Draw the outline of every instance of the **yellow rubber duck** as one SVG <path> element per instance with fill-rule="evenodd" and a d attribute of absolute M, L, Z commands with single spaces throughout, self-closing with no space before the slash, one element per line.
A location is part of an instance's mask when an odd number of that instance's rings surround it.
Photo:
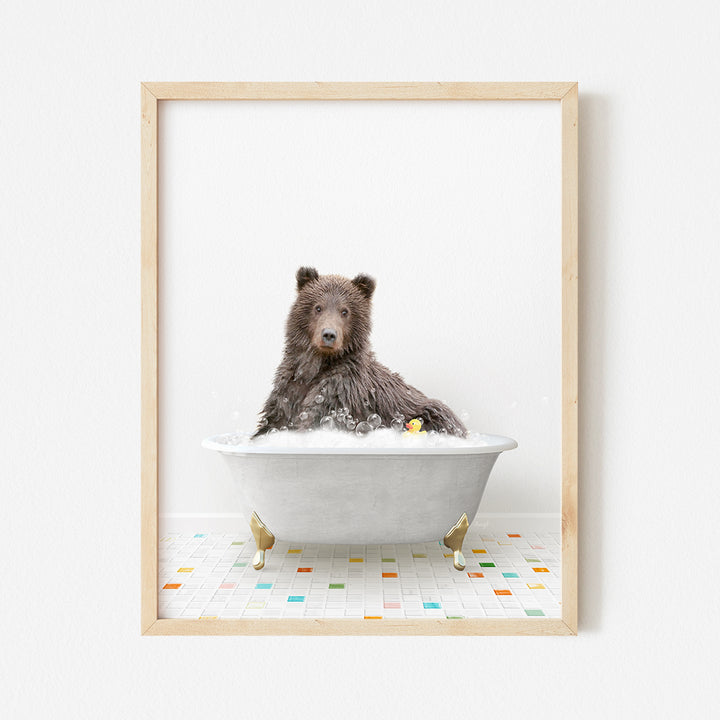
<path fill-rule="evenodd" d="M 427 434 L 425 430 L 421 430 L 422 425 L 423 421 L 419 418 L 415 418 L 404 424 L 407 429 L 404 433 L 403 431 L 403 436 L 414 436 L 418 435 Z"/>

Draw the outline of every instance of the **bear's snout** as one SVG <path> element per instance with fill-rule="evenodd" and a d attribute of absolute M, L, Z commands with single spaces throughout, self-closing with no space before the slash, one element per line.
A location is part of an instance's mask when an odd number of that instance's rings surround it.
<path fill-rule="evenodd" d="M 329 328 L 324 328 L 321 335 L 323 344 L 328 347 L 332 347 L 337 339 L 337 334 L 334 330 Z"/>

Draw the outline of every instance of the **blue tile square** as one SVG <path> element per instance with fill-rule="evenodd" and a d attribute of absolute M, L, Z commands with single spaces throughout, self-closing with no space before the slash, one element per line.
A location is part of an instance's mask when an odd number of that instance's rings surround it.
<path fill-rule="evenodd" d="M 288 602 L 304 602 L 305 598 L 305 596 L 289 596 L 288 598 Z"/>
<path fill-rule="evenodd" d="M 257 583 L 256 585 L 256 589 L 271 589 L 272 587 L 272 583 Z"/>
<path fill-rule="evenodd" d="M 512 572 L 503 572 L 502 575 L 506 578 L 519 578 L 519 577 L 518 573 Z"/>
<path fill-rule="evenodd" d="M 203 538 L 207 537 L 207 534 L 195 534 L 194 537 L 197 538 Z"/>
<path fill-rule="evenodd" d="M 426 609 L 441 609 L 441 607 L 440 603 L 432 602 L 424 602 L 422 606 Z"/>

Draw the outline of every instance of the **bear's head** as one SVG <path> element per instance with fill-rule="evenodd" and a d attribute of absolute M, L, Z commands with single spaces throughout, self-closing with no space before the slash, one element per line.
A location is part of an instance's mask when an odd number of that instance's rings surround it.
<path fill-rule="evenodd" d="M 302 267 L 296 272 L 297 298 L 291 309 L 286 326 L 287 341 L 298 350 L 308 349 L 323 357 L 337 357 L 364 349 L 368 344 L 371 327 L 371 299 L 376 286 L 375 279 L 361 273 L 351 280 L 337 275 L 319 275 L 315 268 Z"/>

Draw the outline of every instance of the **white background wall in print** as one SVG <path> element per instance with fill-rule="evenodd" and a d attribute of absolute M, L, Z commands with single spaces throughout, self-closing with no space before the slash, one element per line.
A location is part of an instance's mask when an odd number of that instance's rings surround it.
<path fill-rule="evenodd" d="M 203 437 L 221 432 L 253 429 L 283 352 L 285 317 L 295 297 L 295 271 L 302 265 L 316 265 L 320 273 L 372 274 L 378 283 L 373 300 L 373 345 L 379 360 L 423 391 L 469 413 L 471 430 L 513 436 L 520 446 L 497 464 L 482 505 L 482 512 L 559 513 L 560 501 L 561 260 L 560 251 L 560 102 L 316 101 L 175 102 L 160 105 L 160 336 L 160 506 L 163 513 L 204 512 L 221 513 L 235 510 L 224 466 L 199 444 Z"/>

